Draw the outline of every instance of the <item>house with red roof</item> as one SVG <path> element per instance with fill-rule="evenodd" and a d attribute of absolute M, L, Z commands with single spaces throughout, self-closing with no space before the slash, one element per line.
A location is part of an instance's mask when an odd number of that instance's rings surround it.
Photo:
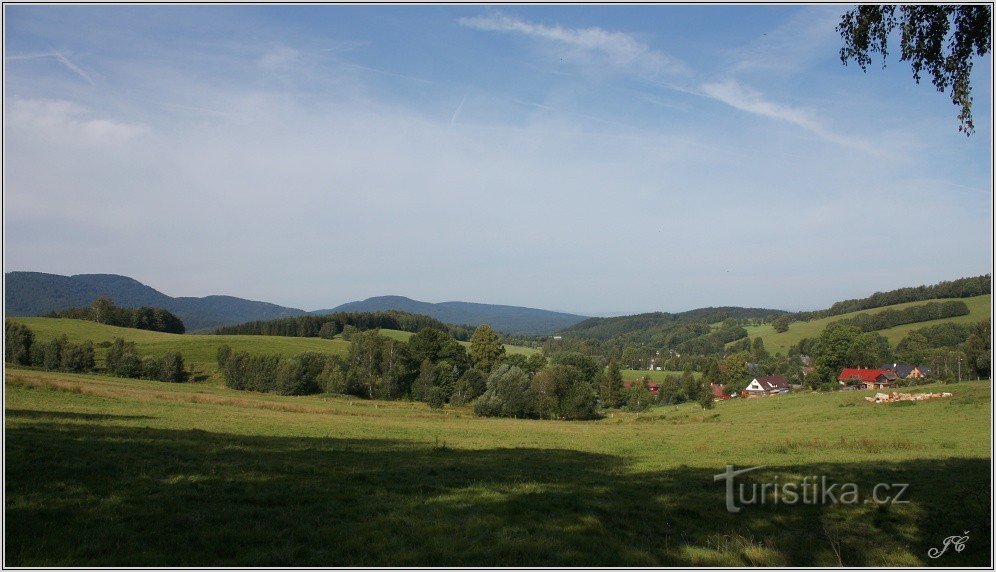
<path fill-rule="evenodd" d="M 861 368 L 844 368 L 837 378 L 843 389 L 876 389 L 890 387 L 894 387 L 897 376 L 892 370 Z"/>

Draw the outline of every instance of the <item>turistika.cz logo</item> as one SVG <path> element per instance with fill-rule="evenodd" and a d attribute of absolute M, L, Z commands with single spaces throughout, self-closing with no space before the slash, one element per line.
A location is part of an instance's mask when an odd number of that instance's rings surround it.
<path fill-rule="evenodd" d="M 746 505 L 780 504 L 791 505 L 801 504 L 810 505 L 859 504 L 863 503 L 886 504 L 901 504 L 910 502 L 903 498 L 909 485 L 905 483 L 878 483 L 872 487 L 871 494 L 862 496 L 860 487 L 855 483 L 837 483 L 824 476 L 813 475 L 805 477 L 800 481 L 779 482 L 779 476 L 775 475 L 769 482 L 735 482 L 736 477 L 765 467 L 761 466 L 737 469 L 732 465 L 727 465 L 725 472 L 713 476 L 715 481 L 726 481 L 726 509 L 732 513 L 738 513 Z"/>

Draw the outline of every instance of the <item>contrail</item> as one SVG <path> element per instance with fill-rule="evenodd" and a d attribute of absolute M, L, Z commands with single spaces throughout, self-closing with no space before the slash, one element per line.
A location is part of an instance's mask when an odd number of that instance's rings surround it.
<path fill-rule="evenodd" d="M 452 125 L 454 124 L 462 110 L 467 98 L 466 94 L 454 112 L 450 120 L 449 124 Z"/>
<path fill-rule="evenodd" d="M 88 72 L 72 61 L 62 53 L 54 50 L 44 53 L 5 56 L 7 60 L 26 60 L 50 58 L 54 59 L 60 63 L 70 71 L 87 82 L 91 86 L 96 85 Z"/>

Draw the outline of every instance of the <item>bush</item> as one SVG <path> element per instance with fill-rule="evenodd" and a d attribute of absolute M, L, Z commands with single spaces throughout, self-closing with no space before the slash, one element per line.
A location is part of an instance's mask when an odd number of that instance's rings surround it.
<path fill-rule="evenodd" d="M 442 408 L 446 401 L 446 397 L 445 390 L 441 387 L 437 386 L 430 389 L 426 401 L 430 407 L 435 409 Z"/>
<path fill-rule="evenodd" d="M 231 357 L 232 351 L 231 347 L 227 345 L 223 345 L 218 348 L 216 355 L 216 362 L 219 368 L 224 368 L 229 358 Z"/>

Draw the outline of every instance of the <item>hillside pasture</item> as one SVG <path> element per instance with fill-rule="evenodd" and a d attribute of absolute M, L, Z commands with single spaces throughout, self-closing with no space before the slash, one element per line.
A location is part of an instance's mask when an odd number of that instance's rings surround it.
<path fill-rule="evenodd" d="M 871 392 L 807 393 L 721 402 L 709 411 L 692 404 L 654 408 L 640 414 L 614 411 L 599 421 L 575 422 L 476 418 L 467 407 L 432 410 L 420 403 L 367 401 L 331 396 L 288 397 L 240 392 L 203 384 L 176 384 L 7 368 L 6 377 L 6 566 L 746 566 L 989 566 L 990 382 L 918 387 L 915 391 L 951 391 L 954 397 L 904 406 L 872 405 L 862 399 Z M 762 465 L 751 482 L 798 480 L 810 474 L 858 484 L 864 493 L 877 483 L 909 483 L 905 505 L 749 505 L 739 515 L 725 511 L 724 486 L 713 479 L 727 464 L 743 467 Z M 973 532 L 964 550 L 930 561 L 926 551 L 965 529 Z"/>
<path fill-rule="evenodd" d="M 663 381 L 669 375 L 680 379 L 683 374 L 683 371 L 660 370 L 662 371 L 639 370 L 623 369 L 621 373 L 624 381 L 632 381 L 642 379 L 647 376 L 653 381 L 659 383 Z M 696 379 L 701 378 L 702 372 L 692 372 Z"/>
<path fill-rule="evenodd" d="M 987 319 L 990 315 L 991 295 L 983 295 L 967 298 L 941 299 L 913 302 L 853 312 L 806 322 L 792 322 L 787 332 L 777 333 L 770 323 L 745 328 L 750 338 L 762 337 L 767 352 L 786 355 L 789 348 L 804 338 L 814 338 L 819 336 L 826 326 L 833 322 L 854 317 L 858 314 L 875 314 L 890 309 L 901 309 L 912 306 L 924 305 L 930 302 L 942 302 L 955 300 L 964 302 L 970 311 L 967 315 L 901 325 L 876 331 L 889 340 L 894 347 L 913 330 L 948 322 L 964 324 L 972 323 Z"/>

